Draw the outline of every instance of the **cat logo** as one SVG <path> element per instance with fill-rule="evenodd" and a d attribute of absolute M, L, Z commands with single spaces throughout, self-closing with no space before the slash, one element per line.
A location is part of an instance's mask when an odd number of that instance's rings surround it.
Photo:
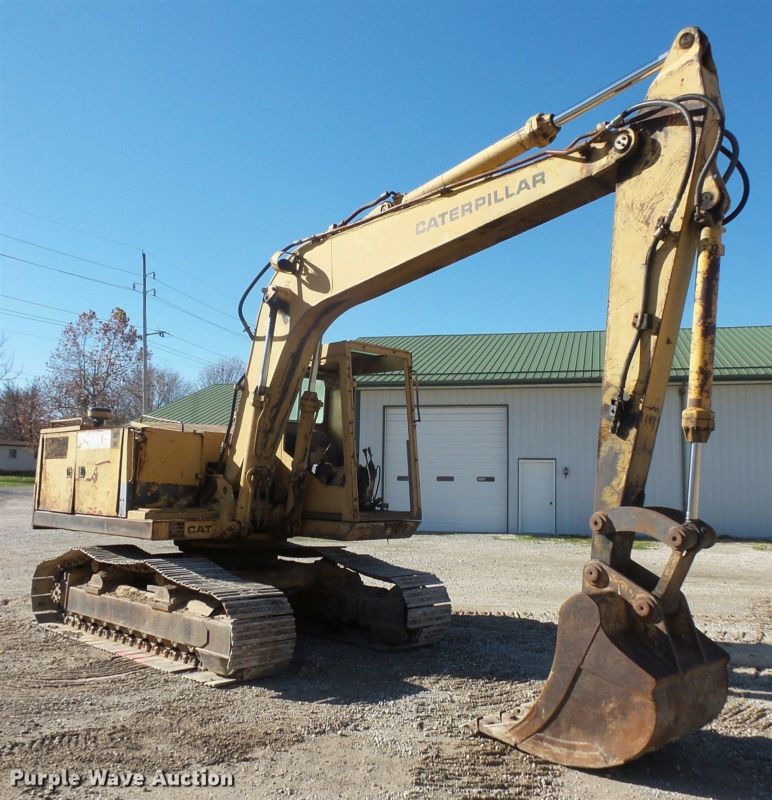
<path fill-rule="evenodd" d="M 185 524 L 185 534 L 189 536 L 205 536 L 214 534 L 216 526 L 214 522 L 206 522 L 197 521 L 193 522 L 189 522 Z"/>

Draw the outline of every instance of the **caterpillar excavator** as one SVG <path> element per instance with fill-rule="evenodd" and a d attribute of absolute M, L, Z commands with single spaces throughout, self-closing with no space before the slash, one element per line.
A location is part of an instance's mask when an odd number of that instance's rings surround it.
<path fill-rule="evenodd" d="M 105 409 L 91 409 L 88 417 L 55 422 L 41 433 L 33 525 L 175 544 L 164 554 L 127 544 L 78 547 L 38 565 L 32 584 L 32 610 L 39 621 L 136 659 L 214 684 L 266 675 L 287 665 L 293 654 L 296 623 L 323 626 L 337 636 L 361 638 L 382 647 L 413 647 L 437 641 L 451 622 L 449 596 L 437 576 L 347 552 L 344 546 L 311 546 L 294 541 L 300 536 L 344 542 L 412 536 L 421 520 L 414 378 L 410 354 L 359 341 L 320 345 L 323 332 L 342 312 L 615 191 L 616 195 L 591 551 L 579 591 L 560 610 L 555 661 L 540 698 L 521 719 L 505 713 L 476 720 L 477 731 L 556 763 L 593 769 L 623 764 L 703 726 L 720 712 L 727 694 L 727 655 L 696 628 L 681 588 L 696 555 L 715 542 L 715 532 L 699 516 L 700 451 L 714 425 L 711 396 L 717 290 L 723 228 L 742 208 L 749 188 L 736 139 L 726 130 L 717 74 L 707 37 L 695 27 L 680 31 L 668 53 L 561 115 L 536 114 L 520 129 L 406 195 L 389 191 L 323 232 L 299 240 L 275 253 L 242 297 L 238 313 L 252 345 L 247 371 L 235 388 L 230 423 L 225 430 L 147 419 L 121 427 L 109 427 Z M 682 427 L 692 452 L 687 509 L 646 508 L 644 490 L 695 257 L 697 262 L 688 404 Z M 393 508 L 378 492 L 377 469 L 366 442 L 358 442 L 356 383 L 377 374 L 403 375 L 409 507 Z M 656 74 L 645 98 L 560 148 L 550 146 L 562 126 L 623 89 Z M 659 575 L 632 560 L 633 540 L 641 533 L 670 547 L 669 559 Z M 245 299 L 268 273 L 254 330 L 244 315 Z M 731 211 L 726 182 L 733 171 L 743 178 L 743 197 Z M 720 152 L 728 158 L 722 174 L 717 161 Z"/>

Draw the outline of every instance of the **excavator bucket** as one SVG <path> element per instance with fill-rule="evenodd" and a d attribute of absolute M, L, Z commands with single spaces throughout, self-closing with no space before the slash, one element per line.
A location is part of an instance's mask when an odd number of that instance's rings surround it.
<path fill-rule="evenodd" d="M 641 620 L 631 605 L 616 594 L 577 594 L 566 600 L 560 611 L 556 652 L 550 673 L 538 701 L 519 719 L 507 714 L 477 719 L 477 731 L 544 759 L 567 766 L 594 769 L 624 764 L 705 725 L 719 713 L 727 697 L 727 654 L 695 628 L 682 596 L 681 608 L 671 619 L 655 624 Z"/>

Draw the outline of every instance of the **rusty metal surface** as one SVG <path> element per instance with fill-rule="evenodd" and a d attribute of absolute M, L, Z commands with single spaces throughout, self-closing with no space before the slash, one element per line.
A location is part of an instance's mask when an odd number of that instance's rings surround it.
<path fill-rule="evenodd" d="M 36 481 L 39 487 L 36 507 L 46 511 L 70 513 L 73 507 L 76 449 L 76 430 L 71 430 L 41 431 L 41 457 L 37 466 Z"/>
<path fill-rule="evenodd" d="M 649 250 L 659 221 L 672 204 L 687 161 L 691 138 L 683 121 L 661 117 L 651 120 L 642 135 L 645 141 L 644 151 L 617 186 L 604 363 L 604 373 L 594 509 L 601 510 L 626 505 L 643 505 L 645 486 L 694 261 L 700 231 L 694 220 L 692 191 L 717 135 L 717 121 L 711 112 L 696 130 L 696 157 L 684 191 L 670 224 L 670 234 L 653 249 L 650 263 L 643 257 Z M 706 36 L 696 28 L 688 28 L 677 36 L 662 69 L 647 93 L 647 99 L 674 98 L 690 93 L 705 95 L 721 106 L 717 75 Z M 611 564 L 610 542 L 595 537 L 592 556 Z M 624 393 L 624 412 L 617 430 L 609 413 L 620 390 Z M 639 311 L 646 296 L 649 326 L 638 331 L 633 313 Z M 635 353 L 622 387 L 623 367 L 631 352 Z M 637 334 L 640 338 L 638 346 L 632 349 Z"/>
<path fill-rule="evenodd" d="M 315 633 L 380 649 L 407 649 L 432 644 L 443 637 L 451 623 L 451 605 L 446 588 L 435 574 L 391 564 L 367 555 L 351 553 L 340 547 L 314 547 L 292 544 L 281 551 L 279 558 L 269 559 L 261 566 L 247 566 L 249 559 L 235 553 L 223 554 L 223 563 L 239 575 L 277 587 L 288 597 L 299 623 L 311 626 Z"/>
<path fill-rule="evenodd" d="M 392 585 L 391 594 L 398 597 L 401 610 L 398 625 L 404 632 L 401 644 L 407 647 L 432 644 L 444 636 L 451 622 L 451 604 L 446 588 L 435 575 L 393 565 L 370 556 L 351 553 L 339 548 L 318 548 L 317 552 L 327 561 L 345 569 Z M 366 618 L 362 623 L 367 624 Z"/>
<path fill-rule="evenodd" d="M 138 520 L 115 517 L 105 517 L 93 515 L 82 515 L 38 510 L 33 513 L 33 527 L 69 530 L 86 531 L 97 533 L 143 539 L 160 538 L 153 535 L 153 520 Z"/>
<path fill-rule="evenodd" d="M 683 522 L 683 512 L 675 509 L 650 508 L 635 506 L 622 506 L 593 514 L 590 520 L 590 528 L 595 533 L 611 537 L 618 533 L 633 533 L 647 535 L 681 552 L 709 548 L 715 543 L 716 534 L 712 527 L 699 520 Z"/>
<path fill-rule="evenodd" d="M 632 618 L 630 607 L 623 599 L 610 595 L 590 597 L 579 593 L 568 600 L 561 609 L 556 650 L 552 668 L 540 698 L 520 720 L 506 714 L 477 720 L 478 732 L 550 761 L 574 767 L 598 769 L 624 764 L 704 726 L 719 713 L 727 697 L 727 654 L 694 628 L 675 635 Z M 671 654 L 674 639 L 679 650 L 692 656 L 687 668 Z"/>
<path fill-rule="evenodd" d="M 700 232 L 700 246 L 697 264 L 690 359 L 687 408 L 682 412 L 682 427 L 687 443 L 706 443 L 715 425 L 715 418 L 711 407 L 714 364 L 718 290 L 721 250 L 721 225 L 705 225 Z"/>
<path fill-rule="evenodd" d="M 292 611 L 285 596 L 276 588 L 242 580 L 207 559 L 196 556 L 152 556 L 133 546 L 75 549 L 38 566 L 32 584 L 32 608 L 39 623 L 58 622 L 72 615 L 97 629 L 110 628 L 135 642 L 165 651 L 191 653 L 207 669 L 221 676 L 249 679 L 274 672 L 288 665 L 294 652 L 295 632 Z M 157 581 L 183 588 L 191 598 L 201 597 L 220 609 L 212 620 L 176 610 L 159 611 L 142 601 L 142 586 Z M 121 575 L 135 595 L 135 600 L 88 592 L 87 573 L 92 569 Z"/>

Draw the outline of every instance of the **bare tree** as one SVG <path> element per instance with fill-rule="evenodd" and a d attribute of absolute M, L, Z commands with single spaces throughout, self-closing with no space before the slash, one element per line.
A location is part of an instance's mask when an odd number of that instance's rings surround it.
<path fill-rule="evenodd" d="M 174 369 L 158 367 L 149 362 L 148 369 L 148 409 L 147 414 L 152 415 L 155 410 L 187 395 L 194 391 L 195 386 Z M 133 410 L 132 418 L 137 418 L 141 415 L 142 401 L 142 368 L 141 363 L 136 365 L 126 386 L 126 393 L 131 399 L 130 405 Z M 152 359 L 152 351 L 148 350 L 148 359 Z"/>
<path fill-rule="evenodd" d="M 151 389 L 152 408 L 158 408 L 166 405 L 193 392 L 194 388 L 193 384 L 185 379 L 180 373 L 173 369 L 168 369 L 157 367 L 151 367 L 149 371 L 149 382 Z"/>
<path fill-rule="evenodd" d="M 0 331 L 0 382 L 11 381 L 18 377 L 18 372 L 14 370 L 14 357 L 8 352 L 5 335 Z"/>
<path fill-rule="evenodd" d="M 234 383 L 238 381 L 245 372 L 245 366 L 243 361 L 236 357 L 223 358 L 205 367 L 200 370 L 197 384 L 198 388 L 205 388 L 213 384 L 226 383 Z"/>
<path fill-rule="evenodd" d="M 77 321 L 65 327 L 56 348 L 49 359 L 45 391 L 52 413 L 64 416 L 82 416 L 91 404 L 112 407 L 117 422 L 125 421 L 139 415 L 135 394 L 132 388 L 141 360 L 140 336 L 123 309 L 114 308 L 107 320 L 100 321 L 92 310 L 80 314 Z"/>
<path fill-rule="evenodd" d="M 37 443 L 41 427 L 44 427 L 48 419 L 48 413 L 43 392 L 40 385 L 36 380 L 25 387 L 20 387 L 9 383 L 0 392 L 0 433 L 10 439 L 32 443 Z"/>

